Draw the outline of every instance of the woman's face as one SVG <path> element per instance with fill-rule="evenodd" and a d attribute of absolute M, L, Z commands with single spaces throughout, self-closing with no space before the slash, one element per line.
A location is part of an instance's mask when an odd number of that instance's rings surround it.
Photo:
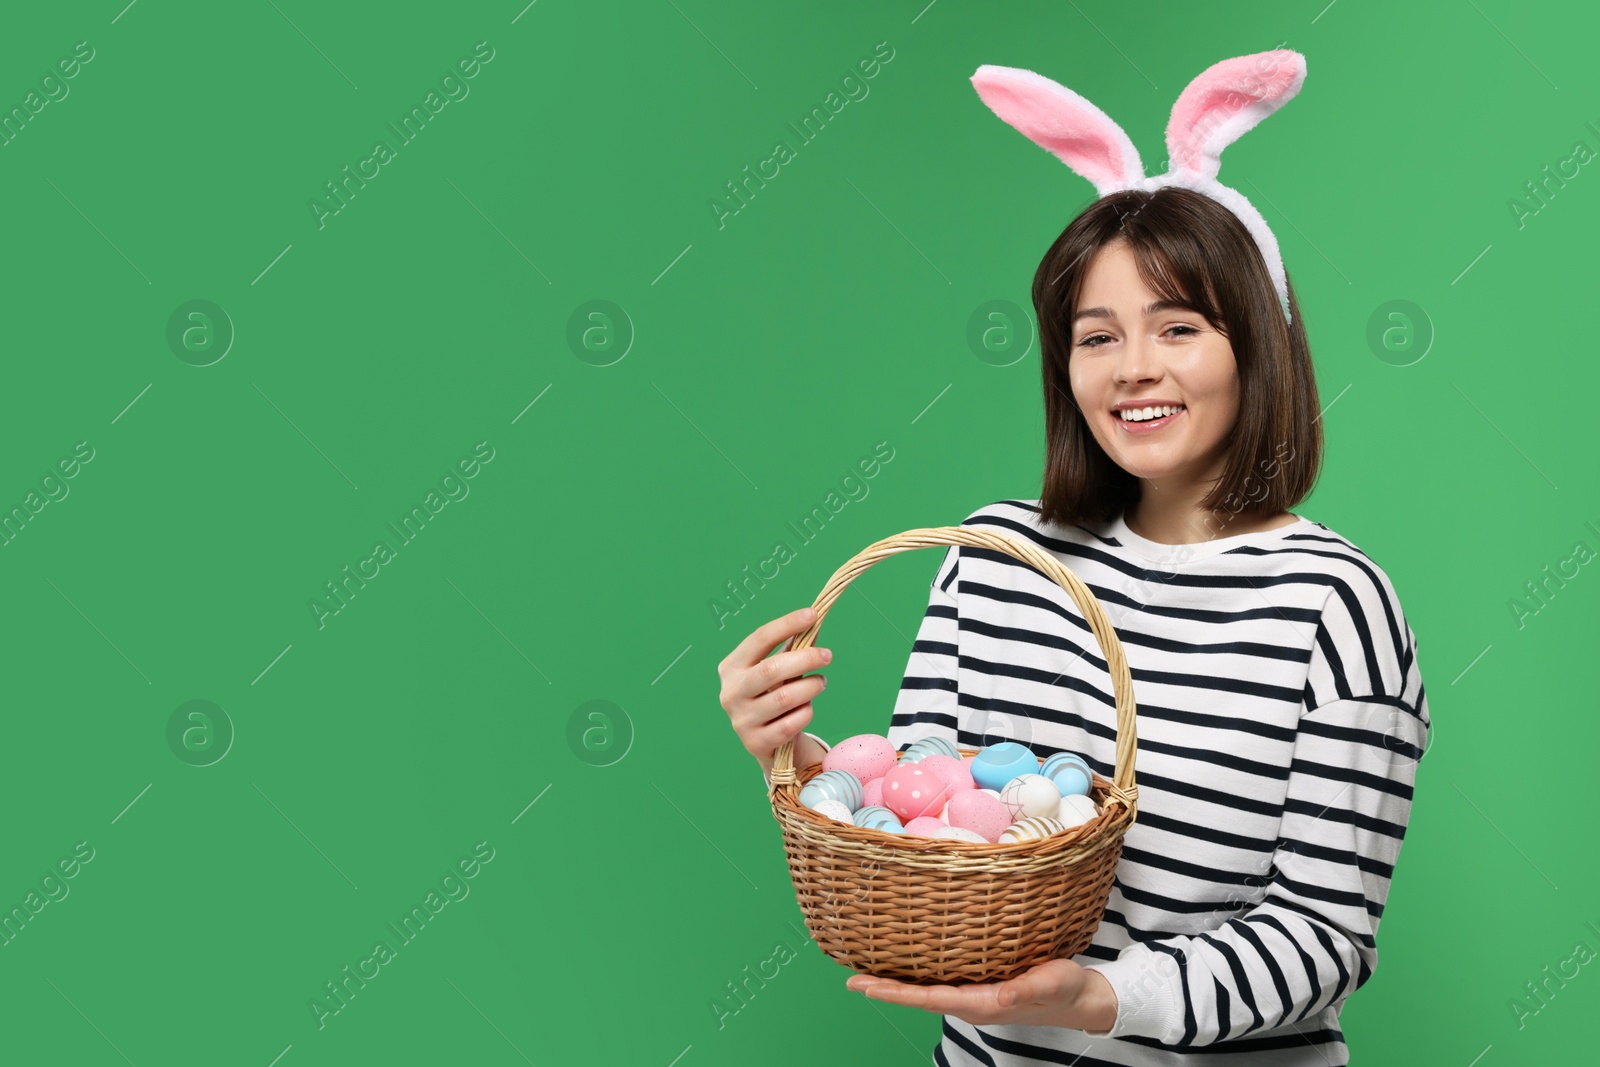
<path fill-rule="evenodd" d="M 1071 334 L 1069 374 L 1073 394 L 1097 441 L 1118 467 L 1167 489 L 1166 479 L 1192 484 L 1219 477 L 1225 455 L 1224 442 L 1236 419 L 1239 395 L 1236 363 L 1230 343 L 1197 312 L 1177 306 L 1150 310 L 1161 298 L 1140 279 L 1132 250 L 1120 239 L 1100 249 L 1089 265 Z M 1181 407 L 1176 413 L 1142 422 L 1125 422 L 1117 408 L 1135 401 L 1142 407 L 1165 404 Z"/>

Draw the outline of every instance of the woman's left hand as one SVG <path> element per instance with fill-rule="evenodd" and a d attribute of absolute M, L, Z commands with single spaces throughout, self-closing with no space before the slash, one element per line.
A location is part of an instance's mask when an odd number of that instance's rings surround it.
<path fill-rule="evenodd" d="M 1003 1025 L 1052 1026 L 1099 1032 L 1110 1031 L 1116 1019 L 1117 1001 L 1110 983 L 1099 973 L 1065 958 L 1042 963 L 1013 978 L 1002 982 L 953 985 L 916 985 L 892 979 L 857 974 L 847 980 L 846 987 L 873 999 L 957 1017 L 973 1025 Z"/>

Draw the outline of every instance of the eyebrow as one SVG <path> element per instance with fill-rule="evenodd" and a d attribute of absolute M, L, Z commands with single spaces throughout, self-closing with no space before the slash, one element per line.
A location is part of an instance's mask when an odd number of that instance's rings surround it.
<path fill-rule="evenodd" d="M 1143 309 L 1143 316 L 1149 317 L 1166 310 L 1179 309 L 1198 313 L 1197 309 L 1181 301 L 1163 299 L 1152 303 Z M 1109 319 L 1114 321 L 1118 318 L 1113 311 L 1105 307 L 1093 307 L 1078 310 L 1073 317 L 1074 323 L 1083 318 L 1091 317 Z"/>

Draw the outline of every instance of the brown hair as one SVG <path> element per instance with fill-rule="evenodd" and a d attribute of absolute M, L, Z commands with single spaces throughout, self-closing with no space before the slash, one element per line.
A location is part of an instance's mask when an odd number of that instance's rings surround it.
<path fill-rule="evenodd" d="M 1039 325 L 1047 442 L 1039 520 L 1064 525 L 1111 520 L 1140 498 L 1139 480 L 1110 459 L 1093 435 L 1072 394 L 1068 366 L 1072 351 L 1072 321 L 1090 263 L 1100 249 L 1120 239 L 1131 247 L 1141 279 L 1162 298 L 1183 301 L 1228 338 L 1236 361 L 1240 388 L 1238 417 L 1225 443 L 1229 451 L 1221 477 L 1199 506 L 1213 513 L 1275 515 L 1294 506 L 1309 493 L 1319 475 L 1323 446 L 1318 397 L 1303 319 L 1291 283 L 1288 287 L 1292 324 L 1287 321 L 1257 244 L 1238 217 L 1212 198 L 1182 187 L 1166 186 L 1151 192 L 1127 190 L 1100 197 L 1067 226 L 1047 251 L 1033 279 L 1032 296 Z"/>

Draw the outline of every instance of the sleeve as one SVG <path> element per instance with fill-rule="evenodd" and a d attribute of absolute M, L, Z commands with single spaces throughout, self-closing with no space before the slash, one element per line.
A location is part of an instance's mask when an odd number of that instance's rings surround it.
<path fill-rule="evenodd" d="M 959 625 L 957 608 L 959 545 L 950 545 L 930 584 L 928 604 L 909 657 L 885 737 L 901 752 L 912 742 L 927 736 L 941 736 L 958 744 L 958 641 Z"/>
<path fill-rule="evenodd" d="M 1261 900 L 1213 930 L 1134 943 L 1113 960 L 1089 966 L 1109 979 L 1119 1001 L 1115 1026 L 1090 1036 L 1147 1038 L 1178 1047 L 1204 1046 L 1302 1020 L 1341 1002 L 1370 978 L 1377 964 L 1376 934 L 1411 811 L 1415 773 L 1427 745 L 1430 721 L 1416 658 L 1417 642 L 1394 603 L 1394 613 L 1323 612 L 1292 754 L 1283 817 Z M 1368 690 L 1362 682 L 1387 679 L 1385 689 Z"/>

